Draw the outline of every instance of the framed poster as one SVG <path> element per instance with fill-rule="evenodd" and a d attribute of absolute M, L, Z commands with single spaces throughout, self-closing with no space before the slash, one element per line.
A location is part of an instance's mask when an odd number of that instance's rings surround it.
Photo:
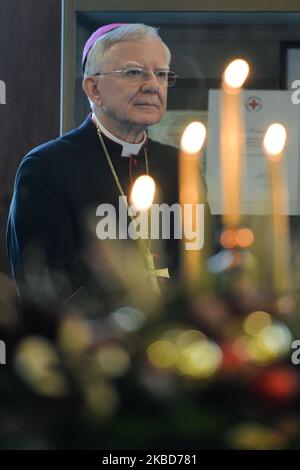
<path fill-rule="evenodd" d="M 241 195 L 241 214 L 246 215 L 267 215 L 272 213 L 269 203 L 270 183 L 266 156 L 263 145 L 263 139 L 268 126 L 273 122 L 279 122 L 285 126 L 288 138 L 284 152 L 283 168 L 284 172 L 283 176 L 288 190 L 288 215 L 300 215 L 299 198 L 299 143 L 300 107 L 296 106 L 291 102 L 289 90 L 245 90 L 241 97 L 242 103 L 244 127 L 242 147 L 245 151 L 240 156 L 245 168 L 242 176 Z M 221 94 L 220 90 L 211 90 L 209 102 L 208 125 L 206 178 L 208 187 L 208 199 L 212 213 L 218 215 L 222 214 L 221 161 L 220 151 L 221 147 L 221 141 L 220 136 Z"/>

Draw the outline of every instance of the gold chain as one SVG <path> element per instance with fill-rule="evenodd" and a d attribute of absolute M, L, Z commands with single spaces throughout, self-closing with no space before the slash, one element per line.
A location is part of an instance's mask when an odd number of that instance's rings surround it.
<path fill-rule="evenodd" d="M 102 136 L 102 132 L 97 122 L 97 133 L 100 141 L 108 163 L 119 192 L 123 199 L 130 217 L 134 225 L 135 229 L 137 229 L 135 218 L 133 216 L 129 206 L 128 201 L 124 192 L 117 174 L 114 167 L 108 151 Z M 136 238 L 141 244 L 147 255 L 150 251 L 151 239 L 150 237 L 148 241 L 148 246 L 145 246 L 141 238 Z M 147 152 L 146 147 L 144 147 L 145 162 L 146 172 L 149 176 L 149 165 Z"/>
<path fill-rule="evenodd" d="M 143 251 L 148 270 L 148 274 L 150 277 L 150 282 L 154 291 L 160 296 L 160 288 L 157 277 L 170 278 L 168 268 L 159 269 L 155 269 L 154 257 L 150 249 L 151 243 L 151 239 L 149 236 L 147 246 L 140 237 L 137 237 L 137 241 L 140 245 Z M 137 231 L 137 226 L 126 197 L 114 167 L 108 151 L 102 136 L 101 129 L 97 120 L 97 133 L 110 168 L 114 179 L 120 194 L 123 199 L 126 206 L 128 212 L 133 223 L 136 231 Z M 144 147 L 145 160 L 146 172 L 149 176 L 149 170 L 148 157 L 146 147 Z"/>
<path fill-rule="evenodd" d="M 125 194 L 121 185 L 110 157 L 107 148 L 103 139 L 102 134 L 100 127 L 99 128 L 97 124 L 97 133 L 98 135 L 107 160 L 109 165 L 115 181 L 121 195 L 121 196 L 125 197 Z M 144 147 L 145 162 L 146 172 L 148 176 L 149 174 L 149 168 L 148 157 L 146 147 Z"/>

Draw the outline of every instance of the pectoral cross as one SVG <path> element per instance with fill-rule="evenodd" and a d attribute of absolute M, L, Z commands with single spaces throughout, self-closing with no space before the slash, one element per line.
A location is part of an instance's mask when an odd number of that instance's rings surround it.
<path fill-rule="evenodd" d="M 156 269 L 155 270 L 154 257 L 150 250 L 148 249 L 145 254 L 147 266 L 147 274 L 150 278 L 150 282 L 154 290 L 157 294 L 161 294 L 160 287 L 158 281 L 158 277 L 166 278 L 170 277 L 168 268 Z"/>

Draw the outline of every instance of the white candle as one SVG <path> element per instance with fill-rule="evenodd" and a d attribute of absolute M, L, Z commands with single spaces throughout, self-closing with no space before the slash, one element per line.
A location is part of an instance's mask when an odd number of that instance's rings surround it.
<path fill-rule="evenodd" d="M 221 174 L 222 196 L 222 208 L 224 225 L 228 226 L 232 228 L 237 227 L 240 223 L 241 178 L 242 172 L 243 137 L 243 130 L 242 107 L 241 96 L 242 86 L 248 75 L 249 69 L 247 62 L 241 59 L 236 59 L 229 64 L 225 70 L 223 75 L 221 109 Z"/>
<path fill-rule="evenodd" d="M 190 250 L 186 249 L 187 240 L 185 235 L 184 228 L 185 223 L 191 223 L 194 230 L 196 223 L 196 218 L 197 204 L 203 201 L 200 174 L 200 158 L 201 152 L 206 136 L 206 127 L 200 122 L 192 122 L 186 128 L 181 139 L 181 149 L 179 163 L 179 182 L 180 186 L 179 191 L 182 214 L 185 214 L 184 208 L 188 203 L 191 208 L 192 221 L 183 220 L 183 230 L 181 259 L 183 279 L 187 286 L 192 287 L 196 285 L 200 278 L 201 264 L 200 249 Z"/>
<path fill-rule="evenodd" d="M 286 131 L 283 125 L 274 122 L 267 130 L 264 139 L 264 147 L 267 154 L 271 186 L 271 196 L 273 224 L 272 245 L 272 254 L 271 258 L 273 266 L 272 275 L 273 273 L 273 285 L 276 293 L 281 294 L 290 288 L 291 284 L 290 267 L 289 269 L 290 259 L 290 242 L 289 223 L 287 215 L 288 205 L 288 200 L 286 184 L 284 174 L 283 160 L 284 156 L 284 148 L 286 141 Z"/>

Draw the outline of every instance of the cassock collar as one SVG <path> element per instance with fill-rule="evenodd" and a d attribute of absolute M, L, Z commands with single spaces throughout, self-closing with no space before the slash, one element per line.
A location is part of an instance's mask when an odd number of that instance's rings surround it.
<path fill-rule="evenodd" d="M 132 156 L 139 157 L 142 152 L 147 141 L 147 136 L 145 132 L 143 141 L 137 144 L 132 144 L 124 141 L 118 138 L 109 132 L 103 125 L 99 120 L 98 122 L 105 142 L 108 147 L 108 150 L 113 152 L 116 156 L 127 158 Z M 95 120 L 91 112 L 88 118 L 94 129 L 96 125 Z"/>
<path fill-rule="evenodd" d="M 144 145 L 146 141 L 146 132 L 142 141 L 142 142 L 136 144 L 130 143 L 127 142 L 122 140 L 110 133 L 110 131 L 106 129 L 102 123 L 98 120 L 100 129 L 101 129 L 102 133 L 103 134 L 109 139 L 117 143 L 122 146 L 122 151 L 121 156 L 123 157 L 127 157 L 134 156 L 138 155 L 141 149 Z M 94 121 L 93 117 L 92 115 L 92 118 Z"/>

